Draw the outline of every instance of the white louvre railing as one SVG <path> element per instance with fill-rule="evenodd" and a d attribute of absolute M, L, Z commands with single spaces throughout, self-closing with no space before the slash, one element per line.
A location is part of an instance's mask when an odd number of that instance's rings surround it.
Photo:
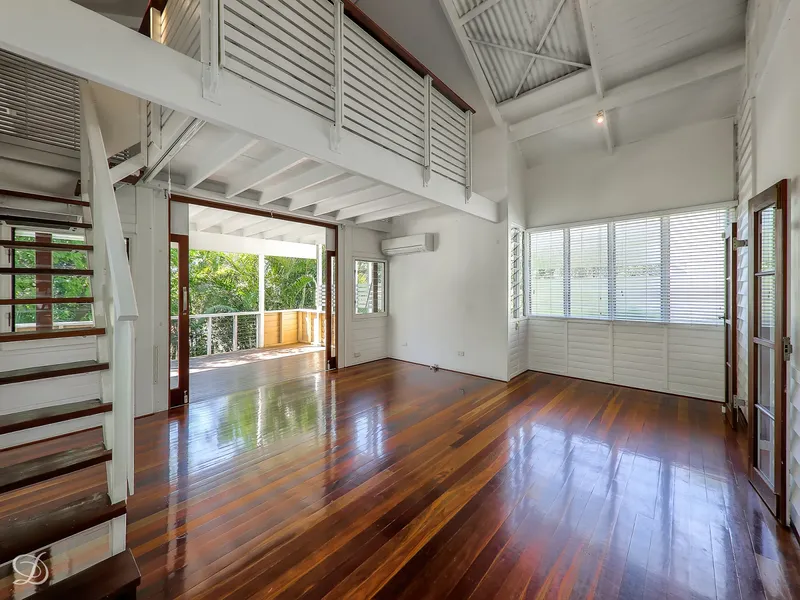
<path fill-rule="evenodd" d="M 226 71 L 330 121 L 332 125 L 331 145 L 336 150 L 342 134 L 358 135 L 420 165 L 427 184 L 433 172 L 465 186 L 468 197 L 471 189 L 470 162 L 471 112 L 463 110 L 432 85 L 430 76 L 422 76 L 346 15 L 341 0 L 216 0 L 201 3 L 201 10 L 210 10 L 209 21 L 219 23 L 219 66 Z"/>
<path fill-rule="evenodd" d="M 138 312 L 122 227 L 107 157 L 92 91 L 88 83 L 84 80 L 80 83 L 82 127 L 81 138 L 82 192 L 90 202 L 93 227 L 91 234 L 93 246 L 93 290 L 96 298 L 95 311 L 96 322 L 105 324 L 106 336 L 98 339 L 98 359 L 110 362 L 110 369 L 102 375 L 103 402 L 113 402 L 113 410 L 105 416 L 103 430 L 106 447 L 112 450 L 112 459 L 108 471 L 108 485 L 111 502 L 116 503 L 125 500 L 128 494 L 134 492 L 133 445 L 134 385 L 134 324 L 138 317 Z M 116 554 L 125 550 L 125 516 L 113 520 L 111 524 L 112 552 Z"/>

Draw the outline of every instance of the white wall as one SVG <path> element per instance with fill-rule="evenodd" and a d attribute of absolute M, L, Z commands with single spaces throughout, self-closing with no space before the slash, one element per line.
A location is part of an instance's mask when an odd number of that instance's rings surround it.
<path fill-rule="evenodd" d="M 663 135 L 620 147 L 611 155 L 585 155 L 533 168 L 527 172 L 527 227 L 561 224 L 734 200 L 733 141 L 733 120 L 727 119 L 688 126 Z"/>
<path fill-rule="evenodd" d="M 392 257 L 389 270 L 390 284 L 390 340 L 389 353 L 391 357 L 429 365 L 437 364 L 442 368 L 504 380 L 508 374 L 507 299 L 507 248 L 508 230 L 506 222 L 494 224 L 453 210 L 436 209 L 396 219 L 391 236 L 427 233 L 435 234 L 435 252 Z"/>
<path fill-rule="evenodd" d="M 343 351 L 340 355 L 339 362 L 340 366 L 349 366 L 388 357 L 388 312 L 372 315 L 355 315 L 355 297 L 354 260 L 359 259 L 373 259 L 386 260 L 380 249 L 380 242 L 387 237 L 384 233 L 352 226 L 345 226 L 339 233 L 344 240 L 344 259 L 340 267 L 345 282 L 344 293 L 339 296 L 344 300 L 340 311 L 344 311 L 344 321 L 345 325 Z M 392 276 L 389 268 L 385 272 L 388 286 Z M 387 303 L 387 311 L 391 311 L 391 304 Z M 383 297 L 388 300 L 388 292 Z"/>
<path fill-rule="evenodd" d="M 796 62 L 800 54 L 800 2 L 793 0 L 790 4 L 784 21 L 755 95 L 755 188 L 758 192 L 784 178 L 790 179 L 790 275 L 789 332 L 795 347 L 789 366 L 789 397 L 790 411 L 788 427 L 790 456 L 789 462 L 790 480 L 790 504 L 793 523 L 800 524 L 800 317 L 800 279 L 797 275 L 800 268 L 800 71 Z"/>

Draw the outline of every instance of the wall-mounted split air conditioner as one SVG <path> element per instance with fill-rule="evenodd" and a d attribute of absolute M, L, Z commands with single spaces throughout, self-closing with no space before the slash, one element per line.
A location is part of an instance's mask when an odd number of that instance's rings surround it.
<path fill-rule="evenodd" d="M 420 234 L 396 238 L 386 239 L 381 242 L 381 250 L 385 255 L 391 256 L 433 251 L 434 247 L 434 235 L 429 233 L 427 234 Z"/>

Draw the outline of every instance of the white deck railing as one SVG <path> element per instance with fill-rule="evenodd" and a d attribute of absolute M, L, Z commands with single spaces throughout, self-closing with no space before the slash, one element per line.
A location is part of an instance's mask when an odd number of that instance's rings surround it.
<path fill-rule="evenodd" d="M 154 39 L 204 63 L 204 75 L 223 70 L 328 120 L 331 124 L 331 145 L 336 148 L 342 135 L 358 135 L 420 165 L 426 184 L 434 172 L 464 186 L 469 196 L 471 185 L 471 111 L 463 110 L 440 92 L 430 75 L 421 75 L 397 56 L 345 13 L 343 0 L 169 0 L 164 11 L 158 16 Z M 173 111 L 163 110 L 161 123 L 165 126 Z M 207 27 L 219 34 L 204 35 Z"/>
<path fill-rule="evenodd" d="M 139 317 L 119 212 L 92 90 L 85 80 L 80 83 L 82 118 L 81 155 L 82 172 L 81 176 L 82 192 L 90 201 L 92 225 L 91 236 L 94 249 L 92 256 L 93 284 L 95 299 L 95 323 L 104 323 L 107 337 L 98 339 L 98 360 L 108 360 L 111 368 L 102 375 L 103 402 L 113 402 L 113 410 L 106 414 L 103 428 L 106 447 L 112 450 L 112 458 L 108 472 L 109 495 L 112 502 L 121 502 L 134 491 L 133 444 L 134 386 L 134 322 Z M 112 553 L 125 550 L 125 516 L 113 520 L 111 526 Z"/>

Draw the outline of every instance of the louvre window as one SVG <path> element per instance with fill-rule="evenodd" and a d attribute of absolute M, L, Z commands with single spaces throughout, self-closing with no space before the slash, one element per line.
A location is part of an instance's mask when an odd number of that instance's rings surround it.
<path fill-rule="evenodd" d="M 600 223 L 529 232 L 529 315 L 682 323 L 718 323 L 724 309 L 724 231 L 731 217 L 730 208 L 712 208 L 655 216 L 631 217 Z"/>
<path fill-rule="evenodd" d="M 524 290 L 523 279 L 523 263 L 524 259 L 523 252 L 523 246 L 524 234 L 523 230 L 517 227 L 513 227 L 510 232 L 509 249 L 509 313 L 510 317 L 515 319 L 523 317 Z"/>

